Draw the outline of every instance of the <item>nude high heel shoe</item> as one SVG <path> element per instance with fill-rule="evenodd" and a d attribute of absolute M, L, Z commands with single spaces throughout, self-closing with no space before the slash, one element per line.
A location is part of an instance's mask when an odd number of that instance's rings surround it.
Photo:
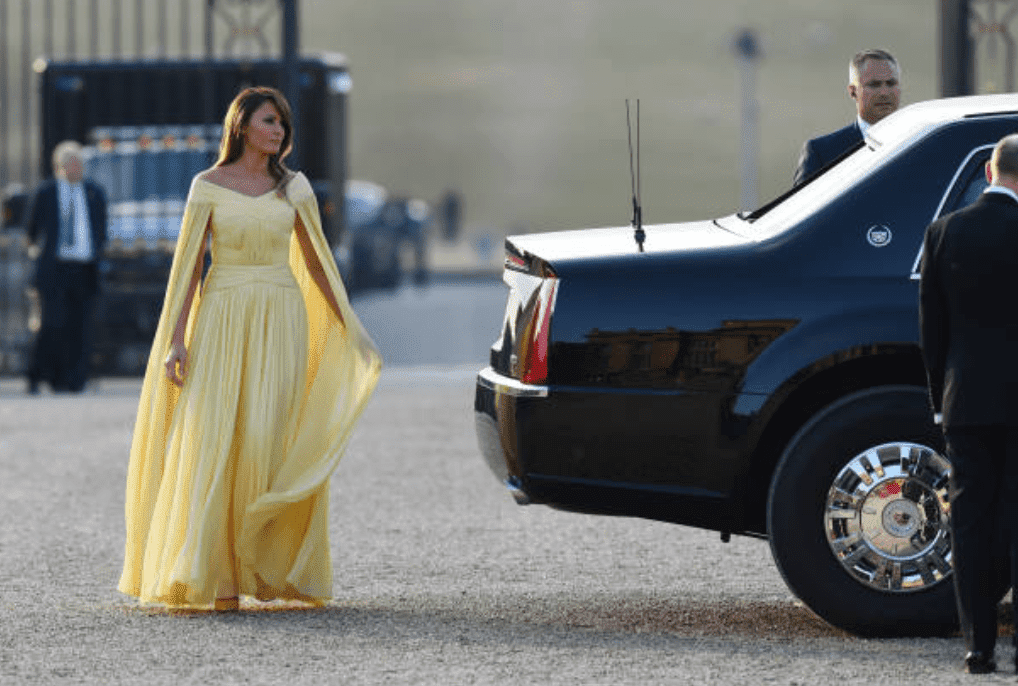
<path fill-rule="evenodd" d="M 239 610 L 239 597 L 233 596 L 234 597 L 216 598 L 214 604 L 214 610 L 218 612 L 230 612 Z"/>

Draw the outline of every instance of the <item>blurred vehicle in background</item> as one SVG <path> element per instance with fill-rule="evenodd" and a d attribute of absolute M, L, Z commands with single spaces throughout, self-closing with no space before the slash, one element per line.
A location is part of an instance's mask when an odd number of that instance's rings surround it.
<path fill-rule="evenodd" d="M 407 281 L 422 285 L 427 282 L 426 243 L 432 220 L 432 211 L 428 203 L 422 200 L 391 195 L 380 185 L 366 181 L 351 180 L 346 183 L 345 212 L 345 232 L 333 253 L 347 289 L 351 292 L 373 288 L 394 288 Z"/>
<path fill-rule="evenodd" d="M 130 126 L 98 127 L 89 132 L 84 154 L 85 175 L 105 188 L 107 194 L 109 246 L 101 266 L 104 285 L 99 314 L 100 318 L 94 361 L 98 369 L 107 372 L 131 373 L 143 369 L 161 309 L 164 292 L 191 179 L 216 161 L 221 125 L 196 125 L 192 126 Z"/>
<path fill-rule="evenodd" d="M 212 165 L 217 157 L 222 115 L 238 90 L 251 85 L 281 85 L 280 60 L 141 60 L 130 62 L 43 62 L 39 70 L 42 94 L 41 158 L 47 164 L 54 146 L 66 138 L 84 143 L 86 175 L 105 188 L 109 205 L 109 246 L 101 267 L 103 283 L 93 367 L 97 375 L 141 373 L 157 322 L 190 182 L 194 175 Z M 334 54 L 300 60 L 301 101 L 298 105 L 293 163 L 309 177 L 318 199 L 324 230 L 351 293 L 370 288 L 392 288 L 409 279 L 422 284 L 427 278 L 425 241 L 432 211 L 424 201 L 394 197 L 378 185 L 346 181 L 346 98 L 352 84 L 343 57 Z M 0 279 L 0 323 L 3 327 L 6 359 L 0 360 L 0 370 L 17 374 L 32 336 L 34 299 L 24 292 L 30 280 L 32 255 L 18 238 L 32 190 L 20 187 L 4 190 Z"/>

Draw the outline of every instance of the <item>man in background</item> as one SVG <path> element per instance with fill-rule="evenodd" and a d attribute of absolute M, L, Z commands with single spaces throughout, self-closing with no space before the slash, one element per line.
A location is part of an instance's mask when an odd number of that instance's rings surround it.
<path fill-rule="evenodd" d="M 81 392 L 89 378 L 89 363 L 99 285 L 99 263 L 107 240 L 107 210 L 105 194 L 98 185 L 83 179 L 84 170 L 81 145 L 74 141 L 63 141 L 55 147 L 52 158 L 55 178 L 43 183 L 33 198 L 26 225 L 26 231 L 30 241 L 41 248 L 33 283 L 41 298 L 42 319 L 28 371 L 28 392 L 37 394 L 40 382 L 48 382 L 55 392 Z"/>
<path fill-rule="evenodd" d="M 1018 563 L 1018 358 L 1014 355 L 1018 337 L 1018 319 L 1007 308 L 1018 296 L 1018 135 L 1009 135 L 997 143 L 987 167 L 988 188 L 974 204 L 934 221 L 926 230 L 919 291 L 920 339 L 934 413 L 940 414 L 951 466 L 950 494 L 954 582 L 961 626 L 967 650 L 964 667 L 971 673 L 995 672 L 994 650 L 997 634 L 997 605 L 1001 591 L 997 576 L 1010 557 Z M 1018 565 L 1011 564 L 1012 583 L 1018 588 Z"/>
<path fill-rule="evenodd" d="M 803 146 L 793 180 L 794 185 L 799 185 L 863 140 L 867 128 L 897 110 L 900 102 L 900 68 L 894 57 L 884 50 L 872 49 L 857 53 L 852 59 L 849 66 L 848 94 L 855 101 L 857 113 L 856 120 L 835 132 L 809 140 Z"/>

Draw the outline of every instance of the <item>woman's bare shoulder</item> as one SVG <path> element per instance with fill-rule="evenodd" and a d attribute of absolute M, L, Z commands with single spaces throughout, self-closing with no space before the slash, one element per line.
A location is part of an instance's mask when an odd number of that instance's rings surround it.
<path fill-rule="evenodd" d="M 214 183 L 219 183 L 220 185 L 230 176 L 223 166 L 213 166 L 197 174 L 195 178 Z"/>
<path fill-rule="evenodd" d="M 189 200 L 198 201 L 207 199 L 211 190 L 208 186 L 225 186 L 223 174 L 220 167 L 211 167 L 195 175 L 192 180 L 189 196 Z"/>

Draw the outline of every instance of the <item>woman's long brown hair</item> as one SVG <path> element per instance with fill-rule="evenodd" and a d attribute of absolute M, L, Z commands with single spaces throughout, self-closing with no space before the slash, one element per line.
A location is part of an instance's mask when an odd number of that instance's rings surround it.
<path fill-rule="evenodd" d="M 284 95 L 277 89 L 264 86 L 246 88 L 237 95 L 231 103 L 224 119 L 223 130 L 219 151 L 219 157 L 214 166 L 221 166 L 235 161 L 243 155 L 247 127 L 254 111 L 267 101 L 273 104 L 280 116 L 280 122 L 284 130 L 284 137 L 279 148 L 279 152 L 269 157 L 268 171 L 278 184 L 288 179 L 289 171 L 282 161 L 291 152 L 293 132 L 292 125 L 292 111 Z"/>

